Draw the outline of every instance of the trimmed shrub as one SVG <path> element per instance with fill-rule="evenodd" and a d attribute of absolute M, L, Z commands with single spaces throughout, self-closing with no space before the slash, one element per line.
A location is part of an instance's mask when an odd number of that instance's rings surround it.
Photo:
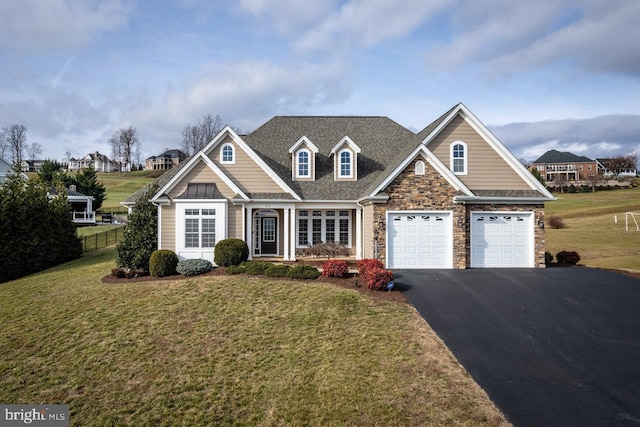
<path fill-rule="evenodd" d="M 304 249 L 303 254 L 305 256 L 325 257 L 329 258 L 341 256 L 350 256 L 349 248 L 342 244 L 338 242 L 320 242 L 313 245 L 308 248 Z"/>
<path fill-rule="evenodd" d="M 266 269 L 264 273 L 266 276 L 273 277 L 288 277 L 288 273 L 291 268 L 290 266 L 282 264 L 272 264 Z"/>
<path fill-rule="evenodd" d="M 320 271 L 316 268 L 312 266 L 308 265 L 297 265 L 289 270 L 288 277 L 296 279 L 316 279 L 321 275 Z"/>
<path fill-rule="evenodd" d="M 161 249 L 153 252 L 149 260 L 149 271 L 151 276 L 160 277 L 174 275 L 179 261 L 178 256 L 173 251 Z"/>
<path fill-rule="evenodd" d="M 550 216 L 547 222 L 548 222 L 549 227 L 553 229 L 563 229 L 564 227 L 564 223 L 562 219 L 562 218 L 555 216 Z"/>
<path fill-rule="evenodd" d="M 359 273 L 361 276 L 365 274 L 368 270 L 375 268 L 383 269 L 384 268 L 384 264 L 380 261 L 376 259 L 363 259 L 359 261 L 358 260 L 357 265 Z"/>
<path fill-rule="evenodd" d="M 545 252 L 545 265 L 548 266 L 552 264 L 553 262 L 553 255 L 549 252 Z"/>
<path fill-rule="evenodd" d="M 246 269 L 242 266 L 230 266 L 225 269 L 227 274 L 235 275 L 236 274 L 242 274 L 246 273 Z"/>
<path fill-rule="evenodd" d="M 393 281 L 393 273 L 389 270 L 381 268 L 372 268 L 367 271 L 363 277 L 365 281 L 366 287 L 373 290 L 385 290 L 388 284 Z"/>
<path fill-rule="evenodd" d="M 242 266 L 245 268 L 246 273 L 252 275 L 263 275 L 267 269 L 271 266 L 271 263 L 266 262 L 254 261 L 244 262 Z"/>
<path fill-rule="evenodd" d="M 561 251 L 556 254 L 556 259 L 559 264 L 576 265 L 580 261 L 580 257 L 578 253 L 574 251 Z"/>
<path fill-rule="evenodd" d="M 347 276 L 348 272 L 348 267 L 346 261 L 342 260 L 328 260 L 323 263 L 322 270 L 322 276 L 327 277 L 334 277 L 343 278 Z"/>
<path fill-rule="evenodd" d="M 177 264 L 176 271 L 180 274 L 184 276 L 193 276 L 205 273 L 210 271 L 214 268 L 210 261 L 202 259 L 187 259 L 181 261 Z"/>
<path fill-rule="evenodd" d="M 247 243 L 240 239 L 230 238 L 219 241 L 215 246 L 214 253 L 214 261 L 216 265 L 226 267 L 239 265 L 247 260 L 249 255 L 249 251 Z"/>

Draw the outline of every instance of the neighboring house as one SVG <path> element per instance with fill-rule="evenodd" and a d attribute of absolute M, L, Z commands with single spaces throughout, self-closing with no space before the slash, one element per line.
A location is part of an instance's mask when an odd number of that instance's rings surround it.
<path fill-rule="evenodd" d="M 167 170 L 172 168 L 176 166 L 188 157 L 184 152 L 176 149 L 172 149 L 164 152 L 158 156 L 153 156 L 146 159 L 145 170 Z"/>
<path fill-rule="evenodd" d="M 67 199 L 71 205 L 73 211 L 72 216 L 73 222 L 79 225 L 96 225 L 95 213 L 93 206 L 94 196 L 88 196 L 77 191 L 75 185 L 71 185 L 70 188 L 66 189 Z M 55 197 L 58 193 L 56 189 L 52 188 L 49 193 L 50 197 Z"/>
<path fill-rule="evenodd" d="M 227 126 L 202 150 L 158 179 L 159 189 L 151 201 L 158 206 L 158 247 L 176 252 L 180 258 L 204 258 L 212 260 L 215 242 L 231 237 L 246 240 L 250 249 L 250 258 L 272 257 L 293 262 L 311 244 L 328 241 L 340 242 L 349 248 L 353 259 L 378 258 L 391 268 L 544 267 L 544 203 L 555 198 L 463 104 L 458 104 L 417 134 L 386 117 L 274 117 L 250 134 L 242 137 Z M 131 206 L 144 189 L 122 203 Z"/>
<path fill-rule="evenodd" d="M 568 152 L 562 152 L 555 150 L 549 150 L 531 164 L 529 168 L 536 168 L 545 181 L 549 183 L 555 182 L 590 181 L 597 179 L 599 167 L 597 161 L 584 156 L 578 156 Z"/>
<path fill-rule="evenodd" d="M 8 177 L 10 174 L 14 173 L 14 169 L 12 164 L 4 159 L 0 157 L 0 187 Z M 27 174 L 21 173 L 24 179 L 28 179 L 28 178 Z"/>
<path fill-rule="evenodd" d="M 85 157 L 78 159 L 73 158 L 69 159 L 68 170 L 71 171 L 76 171 L 91 167 L 98 172 L 116 172 L 120 170 L 120 166 L 117 162 L 113 161 L 106 156 L 96 151 L 85 156 Z"/>
<path fill-rule="evenodd" d="M 22 172 L 39 172 L 42 168 L 43 163 L 44 165 L 45 160 L 22 160 L 21 164 L 21 168 Z"/>
<path fill-rule="evenodd" d="M 622 178 L 636 177 L 638 173 L 632 158 L 622 157 L 617 157 L 613 158 L 596 158 L 604 177 L 611 178 L 619 177 Z"/>

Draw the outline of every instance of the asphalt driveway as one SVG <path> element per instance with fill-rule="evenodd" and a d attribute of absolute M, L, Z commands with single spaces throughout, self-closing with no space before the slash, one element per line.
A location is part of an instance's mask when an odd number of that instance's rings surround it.
<path fill-rule="evenodd" d="M 400 270 L 395 270 L 395 283 L 446 344 L 461 363 L 515 426 L 640 426 L 640 280 L 605 271 L 586 268 L 550 268 L 544 269 Z"/>

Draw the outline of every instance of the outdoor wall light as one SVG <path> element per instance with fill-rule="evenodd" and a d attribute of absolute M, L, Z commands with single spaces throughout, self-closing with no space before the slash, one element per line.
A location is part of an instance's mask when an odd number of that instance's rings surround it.
<path fill-rule="evenodd" d="M 540 229 L 544 229 L 545 228 L 545 224 L 544 219 L 543 221 L 542 219 L 538 221 L 538 225 Z"/>
<path fill-rule="evenodd" d="M 466 225 L 464 220 L 463 219 L 459 219 L 457 223 L 457 224 L 459 228 L 464 228 L 465 226 Z"/>

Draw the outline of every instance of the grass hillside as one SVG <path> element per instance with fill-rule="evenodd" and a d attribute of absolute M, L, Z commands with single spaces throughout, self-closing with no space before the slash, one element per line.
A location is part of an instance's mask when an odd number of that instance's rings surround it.
<path fill-rule="evenodd" d="M 561 250 L 576 250 L 581 257 L 581 263 L 592 267 L 640 270 L 640 231 L 635 231 L 635 223 L 632 231 L 625 231 L 625 212 L 640 212 L 640 187 L 636 188 L 584 193 L 565 194 L 553 193 L 559 199 L 546 204 L 546 218 L 556 216 L 561 218 L 565 225 L 565 229 L 551 229 L 547 224 L 546 231 L 546 250 L 554 255 Z M 640 215 L 636 218 L 640 224 Z"/>
<path fill-rule="evenodd" d="M 261 426 L 284 425 L 404 425 L 503 425 L 507 424 L 482 390 L 469 377 L 430 328 L 409 304 L 374 299 L 352 290 L 321 282 L 300 282 L 240 276 L 214 276 L 106 285 L 99 280 L 114 266 L 114 249 L 93 252 L 77 260 L 32 276 L 0 285 L 0 317 L 4 322 L 0 334 L 0 403 L 69 403 L 72 425 L 233 425 Z"/>
<path fill-rule="evenodd" d="M 107 198 L 103 203 L 103 209 L 116 208 L 121 208 L 120 202 L 125 200 L 139 189 L 154 181 L 155 178 L 140 172 L 135 173 L 122 174 L 116 173 L 98 173 L 97 178 L 105 187 L 107 191 Z"/>

